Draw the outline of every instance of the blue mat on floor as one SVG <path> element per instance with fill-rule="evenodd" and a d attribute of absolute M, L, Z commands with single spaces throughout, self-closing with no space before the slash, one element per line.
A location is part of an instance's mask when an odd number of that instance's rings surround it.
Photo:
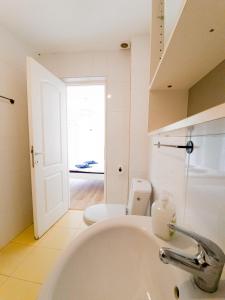
<path fill-rule="evenodd" d="M 87 163 L 81 163 L 83 164 L 78 164 L 74 166 L 81 169 L 91 168 L 91 166 Z"/>
<path fill-rule="evenodd" d="M 93 164 L 97 164 L 99 163 L 93 160 L 88 160 L 90 161 L 85 161 L 84 164 L 92 165 Z"/>

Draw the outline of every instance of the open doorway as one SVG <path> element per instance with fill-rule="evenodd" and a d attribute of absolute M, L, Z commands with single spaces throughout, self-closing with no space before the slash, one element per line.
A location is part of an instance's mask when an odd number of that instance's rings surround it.
<path fill-rule="evenodd" d="M 79 82 L 67 84 L 68 130 L 68 149 L 70 188 L 70 209 L 78 209 L 83 210 L 91 205 L 104 202 L 105 155 L 105 85 L 104 81 L 98 82 L 84 80 L 80 80 Z"/>

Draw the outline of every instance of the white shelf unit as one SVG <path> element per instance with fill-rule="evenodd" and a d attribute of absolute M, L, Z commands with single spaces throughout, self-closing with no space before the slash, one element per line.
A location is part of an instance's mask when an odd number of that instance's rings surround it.
<path fill-rule="evenodd" d="M 192 116 L 179 121 L 166 126 L 153 131 L 149 132 L 149 136 L 151 136 L 168 133 L 172 131 L 177 131 L 177 130 L 195 126 L 196 125 L 221 119 L 225 119 L 225 104 L 221 104 L 212 108 Z"/>
<path fill-rule="evenodd" d="M 178 18 L 174 23 L 174 27 L 163 53 L 162 57 L 151 71 L 150 95 L 149 116 L 149 130 L 151 131 L 175 122 L 185 118 L 185 108 L 187 117 L 188 99 L 188 90 L 203 77 L 225 59 L 225 19 L 224 15 L 225 9 L 225 0 L 186 0 L 181 11 Z M 153 18 L 152 37 L 156 36 L 158 19 Z M 156 123 L 152 117 L 155 110 L 161 116 Z M 151 53 L 151 60 L 156 62 L 156 50 Z M 158 13 L 153 11 L 152 14 L 154 16 Z M 153 38 L 151 43 L 154 44 Z M 157 8 L 153 7 L 153 10 Z"/>

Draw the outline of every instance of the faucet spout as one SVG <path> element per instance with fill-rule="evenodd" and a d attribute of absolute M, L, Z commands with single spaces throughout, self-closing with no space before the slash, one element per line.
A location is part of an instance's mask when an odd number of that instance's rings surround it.
<path fill-rule="evenodd" d="M 197 273 L 201 274 L 202 271 L 203 273 L 203 268 L 201 264 L 201 260 L 194 256 L 188 255 L 182 252 L 173 250 L 169 248 L 163 248 L 165 247 L 161 248 L 160 249 L 159 253 L 160 259 L 161 261 L 166 264 L 171 264 L 184 270 L 185 271 L 192 273 Z"/>
<path fill-rule="evenodd" d="M 159 256 L 161 261 L 166 264 L 171 264 L 183 270 L 193 274 L 194 280 L 197 286 L 201 289 L 207 292 L 211 293 L 216 291 L 218 287 L 219 281 L 221 276 L 225 261 L 225 255 L 220 247 L 210 240 L 194 233 L 186 230 L 175 225 L 169 224 L 169 227 L 173 227 L 173 229 L 178 231 L 194 239 L 198 244 L 198 251 L 196 255 L 189 255 L 182 252 L 178 250 L 167 248 L 160 248 L 159 252 Z"/>

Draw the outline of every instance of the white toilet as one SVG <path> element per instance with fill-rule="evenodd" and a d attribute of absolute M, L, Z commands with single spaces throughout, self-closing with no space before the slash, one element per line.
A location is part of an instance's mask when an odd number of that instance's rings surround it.
<path fill-rule="evenodd" d="M 122 216 L 130 214 L 131 215 L 145 215 L 147 210 L 152 190 L 151 185 L 147 180 L 134 178 L 132 181 L 130 192 L 129 196 L 128 205 L 122 204 L 98 204 L 88 207 L 84 212 L 84 220 L 86 224 L 90 225 L 97 222 L 114 217 Z"/>

